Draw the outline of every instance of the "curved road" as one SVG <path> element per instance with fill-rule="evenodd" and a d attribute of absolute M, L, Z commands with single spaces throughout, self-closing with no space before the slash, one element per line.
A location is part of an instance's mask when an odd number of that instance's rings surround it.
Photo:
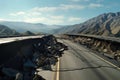
<path fill-rule="evenodd" d="M 65 44 L 69 47 L 69 50 L 64 52 L 66 53 L 60 58 L 59 63 L 60 63 L 59 66 L 60 67 L 59 70 L 59 79 L 56 80 L 120 80 L 120 68 L 119 68 L 105 60 L 96 55 L 95 54 L 84 47 L 80 45 L 76 45 L 78 44 L 72 42 L 68 40 L 58 40 L 61 42 Z"/>

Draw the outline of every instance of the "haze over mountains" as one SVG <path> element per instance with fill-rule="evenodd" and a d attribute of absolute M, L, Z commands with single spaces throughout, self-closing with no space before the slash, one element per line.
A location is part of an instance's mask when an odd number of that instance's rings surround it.
<path fill-rule="evenodd" d="M 65 33 L 76 34 L 74 33 L 79 34 L 87 34 L 96 35 L 109 36 L 113 36 L 120 37 L 120 12 L 115 12 L 117 13 L 105 13 L 91 19 L 90 19 L 83 23 L 72 25 L 65 26 L 55 25 L 49 25 L 38 23 L 37 24 L 22 22 L 12 22 L 4 21 L 0 22 L 1 26 L 0 24 L 0 35 L 20 35 L 22 32 L 22 35 L 34 35 L 34 33 L 50 33 L 61 34 Z"/>
<path fill-rule="evenodd" d="M 40 23 L 31 23 L 21 22 L 17 22 L 5 21 L 1 21 L 0 24 L 7 26 L 12 29 L 16 30 L 16 31 L 21 33 L 22 32 L 30 31 L 34 33 L 38 33 L 41 32 L 46 33 L 50 33 L 51 30 L 56 29 L 61 27 L 57 25 L 48 25 Z"/>
<path fill-rule="evenodd" d="M 11 36 L 15 35 L 19 35 L 21 34 L 15 31 L 16 30 L 11 29 L 6 26 L 2 25 L 0 25 L 0 36 Z"/>
<path fill-rule="evenodd" d="M 120 12 L 116 12 L 118 13 L 105 13 L 91 19 L 90 19 L 87 21 L 83 23 L 78 24 L 69 26 L 55 30 L 55 33 L 59 33 L 59 34 L 63 33 L 61 34 L 66 33 L 75 34 L 75 33 L 79 34 L 77 33 L 84 34 L 89 34 L 96 35 L 111 36 L 115 36 L 119 37 L 118 36 L 120 37 Z"/>
<path fill-rule="evenodd" d="M 36 34 L 29 31 L 24 32 L 20 33 L 15 30 L 11 29 L 4 25 L 0 25 L 0 37 L 4 37 L 15 36 L 32 36 L 36 35 Z M 39 35 L 41 34 L 43 33 L 39 33 Z"/>

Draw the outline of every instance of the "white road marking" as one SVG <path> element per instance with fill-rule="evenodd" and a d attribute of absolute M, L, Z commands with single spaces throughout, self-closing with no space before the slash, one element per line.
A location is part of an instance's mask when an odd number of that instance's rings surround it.
<path fill-rule="evenodd" d="M 120 68 L 108 61 L 104 59 L 93 53 L 90 53 L 94 55 L 105 62 L 114 67 L 118 69 L 119 71 L 120 69 Z"/>

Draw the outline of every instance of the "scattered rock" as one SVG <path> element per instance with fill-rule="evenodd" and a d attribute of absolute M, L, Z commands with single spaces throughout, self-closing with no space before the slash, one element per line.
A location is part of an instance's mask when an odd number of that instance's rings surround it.
<path fill-rule="evenodd" d="M 4 63 L 2 67 L 0 67 L 0 68 L 0 80 L 46 80 L 41 76 L 37 74 L 34 73 L 38 73 L 37 70 L 37 68 L 39 68 L 47 70 L 52 70 L 51 67 L 51 65 L 55 65 L 58 60 L 57 59 L 57 58 L 62 56 L 63 52 L 63 51 L 68 49 L 67 46 L 59 42 L 57 42 L 56 38 L 52 35 L 47 35 L 49 36 L 45 36 L 40 39 L 38 43 L 35 43 L 31 45 L 22 47 L 20 50 L 20 51 L 13 59 L 12 57 L 9 64 L 9 60 L 8 62 L 8 66 L 5 66 Z M 16 61 L 20 61 L 18 63 L 18 65 Z M 3 75 L 1 75 L 1 74 L 5 74 Z M 15 65 L 12 65 L 13 64 Z M 20 68 L 17 68 L 18 67 Z"/>

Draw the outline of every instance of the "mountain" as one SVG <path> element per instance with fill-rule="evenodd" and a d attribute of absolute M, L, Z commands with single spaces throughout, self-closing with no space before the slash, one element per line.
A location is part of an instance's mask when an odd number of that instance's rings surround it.
<path fill-rule="evenodd" d="M 14 30 L 11 29 L 4 25 L 1 25 L 0 23 L 0 36 L 10 36 L 17 35 L 21 35 L 19 33 Z"/>
<path fill-rule="evenodd" d="M 76 29 L 80 27 L 77 27 L 80 25 L 78 24 L 74 25 L 69 25 L 63 26 L 57 29 L 55 29 L 53 30 L 53 34 L 60 34 L 72 32 L 74 30 L 78 30 Z"/>
<path fill-rule="evenodd" d="M 21 22 L 17 22 L 5 21 L 1 21 L 0 24 L 2 24 L 8 26 L 8 27 L 17 31 L 21 33 L 25 32 L 26 31 L 31 31 L 35 33 L 40 33 L 38 32 L 47 33 L 51 33 L 51 30 L 59 28 L 61 26 L 55 25 L 48 25 L 40 23 L 31 23 Z"/>
<path fill-rule="evenodd" d="M 22 35 L 27 36 L 31 35 L 32 36 L 36 35 L 34 33 L 30 31 L 26 31 L 26 32 L 20 34 Z"/>
<path fill-rule="evenodd" d="M 55 30 L 54 32 L 57 32 L 58 30 L 58 33 L 73 33 L 88 34 L 96 35 L 111 36 L 115 36 L 119 37 L 120 35 L 120 12 L 115 12 L 117 13 L 105 13 L 91 19 L 90 19 L 87 21 L 83 23 L 69 26 Z"/>

